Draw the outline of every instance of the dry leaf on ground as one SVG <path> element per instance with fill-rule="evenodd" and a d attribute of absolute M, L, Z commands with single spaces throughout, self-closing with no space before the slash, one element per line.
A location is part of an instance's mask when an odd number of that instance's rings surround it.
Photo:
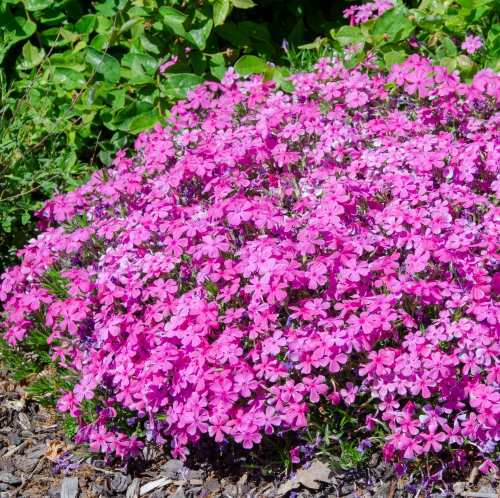
<path fill-rule="evenodd" d="M 299 469 L 295 478 L 288 480 L 279 487 L 278 491 L 278 495 L 283 495 L 292 490 L 302 485 L 315 490 L 319 489 L 320 485 L 319 482 L 329 483 L 331 478 L 333 482 L 336 485 L 335 471 L 329 468 L 329 463 L 322 461 L 314 461 L 308 469 Z"/>
<path fill-rule="evenodd" d="M 57 440 L 55 441 L 51 441 L 47 442 L 48 449 L 45 454 L 45 457 L 49 460 L 56 462 L 56 459 L 60 457 L 64 453 L 68 450 L 62 441 Z"/>

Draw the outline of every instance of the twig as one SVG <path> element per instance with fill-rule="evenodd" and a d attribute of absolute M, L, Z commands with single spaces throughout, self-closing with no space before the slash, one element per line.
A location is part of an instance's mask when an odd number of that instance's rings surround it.
<path fill-rule="evenodd" d="M 36 74 L 24 95 L 20 100 L 14 113 L 7 127 L 2 136 L 3 139 L 7 133 L 12 125 L 13 122 L 18 112 L 23 101 L 25 100 L 38 77 L 45 63 L 50 56 L 57 43 L 60 36 L 63 28 L 61 27 L 55 40 L 54 43 L 40 65 Z"/>
<path fill-rule="evenodd" d="M 3 458 L 5 458 L 9 457 L 13 455 L 22 449 L 24 449 L 29 443 L 29 441 L 26 441 L 15 447 L 3 455 Z"/>
<path fill-rule="evenodd" d="M 389 493 L 388 498 L 394 498 L 395 493 L 397 484 L 397 483 L 396 479 L 391 485 Z"/>
<path fill-rule="evenodd" d="M 96 143 L 93 154 L 90 161 L 89 165 L 89 169 L 91 169 L 93 164 L 94 159 L 95 157 L 99 142 L 100 137 L 102 133 L 102 130 L 100 130 L 97 138 Z"/>
<path fill-rule="evenodd" d="M 1 199 L 1 194 L 0 197 L 0 202 L 4 202 L 7 201 L 12 200 L 21 196 L 32 192 L 37 190 L 44 185 L 48 183 L 52 180 L 58 176 L 58 174 L 55 174 L 52 176 L 47 180 L 46 180 L 39 185 L 30 189 L 30 190 L 20 193 L 4 199 Z"/>
<path fill-rule="evenodd" d="M 105 473 L 106 474 L 114 475 L 117 473 L 103 469 L 100 468 L 89 464 L 87 464 L 88 466 L 94 470 Z"/>

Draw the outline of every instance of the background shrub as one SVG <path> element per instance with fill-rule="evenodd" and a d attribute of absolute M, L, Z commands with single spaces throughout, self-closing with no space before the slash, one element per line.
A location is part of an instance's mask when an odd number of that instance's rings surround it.
<path fill-rule="evenodd" d="M 54 189 L 72 189 L 89 179 L 89 173 L 97 167 L 111 165 L 111 158 L 119 149 L 129 146 L 136 134 L 151 127 L 168 116 L 171 104 L 204 81 L 221 79 L 228 65 L 238 63 L 241 74 L 265 71 L 280 84 L 288 73 L 268 67 L 263 61 L 279 65 L 287 63 L 282 45 L 284 38 L 292 49 L 327 33 L 343 22 L 342 13 L 348 2 L 262 0 L 256 3 L 251 0 L 179 1 L 146 0 L 135 2 L 116 0 L 102 2 L 55 0 L 9 0 L 0 3 L 0 83 L 2 106 L 0 113 L 0 226 L 0 270 L 13 263 L 17 249 L 33 235 L 34 223 L 33 210 L 40 208 L 42 202 L 54 194 Z M 163 69 L 168 77 L 163 76 L 158 68 L 168 61 L 175 63 Z"/>

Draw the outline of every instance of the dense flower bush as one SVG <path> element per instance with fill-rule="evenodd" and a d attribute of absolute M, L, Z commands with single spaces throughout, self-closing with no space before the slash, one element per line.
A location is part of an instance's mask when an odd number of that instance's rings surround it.
<path fill-rule="evenodd" d="M 500 258 L 499 77 L 487 70 L 479 72 L 470 86 L 417 54 L 387 75 L 368 61 L 349 71 L 336 61 L 320 60 L 314 73 L 293 75 L 294 93 L 272 92 L 273 84 L 256 75 L 242 82 L 231 69 L 221 82 L 199 87 L 173 109 L 169 124 L 139 135 L 133 153 L 120 152 L 109 175 L 95 174 L 87 185 L 50 201 L 42 211 L 47 229 L 22 251 L 23 263 L 3 274 L 0 298 L 7 304 L 4 337 L 14 345 L 36 329 L 49 327 L 54 358 L 76 371 L 79 379 L 72 392 L 62 392 L 57 409 L 78 420 L 77 440 L 89 442 L 92 449 L 124 455 L 135 454 L 143 444 L 127 430 L 127 421 L 137 416 L 147 421 L 148 434 L 158 442 L 171 441 L 173 455 L 184 458 L 189 445 L 205 434 L 221 443 L 227 437 L 249 449 L 277 430 L 303 431 L 318 405 L 323 413 L 340 405 L 363 416 L 366 431 L 385 429 L 384 454 L 387 460 L 413 459 L 424 452 L 429 456 L 448 447 L 455 466 L 464 460 L 466 445 L 475 445 L 482 453 L 494 452 L 500 435 L 500 325 Z M 97 415 L 88 414 L 93 402 Z"/>

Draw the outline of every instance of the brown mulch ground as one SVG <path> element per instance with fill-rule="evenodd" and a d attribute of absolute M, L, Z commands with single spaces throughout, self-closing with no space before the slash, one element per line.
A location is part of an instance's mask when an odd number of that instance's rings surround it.
<path fill-rule="evenodd" d="M 406 477 L 397 480 L 391 467 L 377 453 L 361 468 L 354 471 L 328 472 L 326 462 L 299 472 L 291 482 L 276 475 L 264 476 L 257 470 L 245 467 L 246 459 L 245 454 L 237 455 L 228 452 L 221 458 L 213 448 L 197 448 L 185 463 L 171 459 L 164 449 L 152 444 L 148 445 L 141 456 L 134 459 L 124 468 L 121 461 L 106 463 L 90 453 L 86 445 L 75 445 L 67 439 L 53 411 L 46 409 L 29 399 L 21 386 L 15 384 L 7 378 L 0 379 L 0 498 L 22 497 L 27 498 L 137 498 L 141 497 L 154 498 L 239 498 L 282 497 L 286 481 L 289 489 L 284 496 L 296 498 L 324 497 L 333 498 L 407 498 L 460 496 L 475 498 L 500 498 L 497 475 L 480 476 L 474 465 L 461 475 L 456 474 L 437 488 L 424 490 L 413 487 L 419 484 Z M 67 465 L 61 469 L 50 459 L 67 451 Z"/>

